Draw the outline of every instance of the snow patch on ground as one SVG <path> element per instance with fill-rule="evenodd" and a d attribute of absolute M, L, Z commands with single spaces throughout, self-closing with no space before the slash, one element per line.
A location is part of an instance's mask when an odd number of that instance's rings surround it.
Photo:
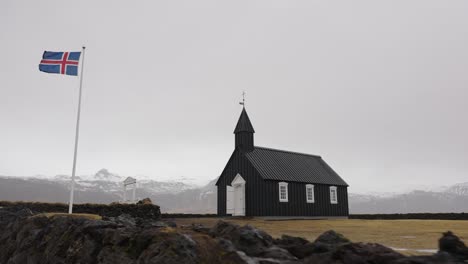
<path fill-rule="evenodd" d="M 422 253 L 429 253 L 434 254 L 438 252 L 438 250 L 436 249 L 413 249 L 403 248 L 399 248 L 389 247 L 392 249 L 396 251 L 410 251 Z"/>

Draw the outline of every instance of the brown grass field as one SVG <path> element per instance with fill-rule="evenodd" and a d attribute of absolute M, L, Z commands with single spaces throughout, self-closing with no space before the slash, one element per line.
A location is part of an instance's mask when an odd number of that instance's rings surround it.
<path fill-rule="evenodd" d="M 94 220 L 101 220 L 102 218 L 101 216 L 93 214 L 77 213 L 70 214 L 66 213 L 42 213 L 44 214 L 39 214 L 36 216 L 45 216 L 49 218 L 57 216 L 63 216 L 77 218 L 84 218 Z"/>
<path fill-rule="evenodd" d="M 332 229 L 342 234 L 354 242 L 361 242 L 378 243 L 393 248 L 402 253 L 410 255 L 415 255 L 430 254 L 438 248 L 438 240 L 441 236 L 442 232 L 452 231 L 468 244 L 468 221 L 458 220 L 358 220 L 354 219 L 350 220 L 296 220 L 270 221 L 258 219 L 231 219 L 227 218 L 226 221 L 233 222 L 240 225 L 249 224 L 264 230 L 274 237 L 279 237 L 283 234 L 302 237 L 312 241 L 323 232 Z M 175 220 L 178 225 L 202 224 L 209 227 L 213 226 L 220 218 L 181 218 Z"/>

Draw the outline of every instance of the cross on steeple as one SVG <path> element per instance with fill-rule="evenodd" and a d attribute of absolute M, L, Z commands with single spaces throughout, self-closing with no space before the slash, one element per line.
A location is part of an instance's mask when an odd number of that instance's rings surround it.
<path fill-rule="evenodd" d="M 242 93 L 242 98 L 243 96 L 242 101 L 243 102 L 239 102 L 239 104 L 244 106 L 245 108 L 245 94 L 246 94 L 244 90 Z"/>

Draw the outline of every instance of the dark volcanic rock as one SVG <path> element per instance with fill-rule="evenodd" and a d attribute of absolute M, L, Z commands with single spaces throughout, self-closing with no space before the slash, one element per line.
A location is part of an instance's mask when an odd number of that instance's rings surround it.
<path fill-rule="evenodd" d="M 113 203 L 111 204 L 74 204 L 73 209 L 73 213 L 79 213 L 96 214 L 105 217 L 117 217 L 123 214 L 128 214 L 135 218 L 154 219 L 160 219 L 161 217 L 160 206 L 148 203 L 132 204 L 125 204 Z M 0 201 L 0 206 L 4 206 L 1 210 L 9 211 L 15 213 L 23 209 L 29 209 L 34 213 L 45 213 L 49 212 L 58 213 L 64 213 L 68 212 L 68 205 L 61 203 L 51 203 L 29 202 L 10 202 Z"/>
<path fill-rule="evenodd" d="M 303 238 L 298 237 L 294 237 L 286 235 L 282 235 L 281 239 L 277 239 L 273 242 L 280 247 L 290 252 L 291 254 L 300 259 L 304 258 L 309 255 L 310 255 L 316 251 L 316 247 L 314 244 Z"/>
<path fill-rule="evenodd" d="M 4 210 L 0 209 L 0 226 L 4 225 L 8 225 L 7 224 L 15 221 L 18 219 L 23 219 L 29 217 L 33 215 L 32 211 L 26 208 L 24 209 L 22 209 L 16 212 L 12 212 L 7 210 Z"/>
<path fill-rule="evenodd" d="M 202 233 L 206 234 L 210 234 L 210 231 L 211 229 L 200 224 L 193 224 L 192 223 L 191 228 L 193 231 Z"/>
<path fill-rule="evenodd" d="M 132 217 L 132 216 L 127 214 L 123 214 L 116 217 L 103 217 L 103 220 L 109 221 L 120 225 L 127 226 L 135 226 L 143 228 L 151 228 L 155 227 L 157 228 L 170 227 L 174 228 L 178 225 L 173 221 L 166 219 L 167 220 L 162 220 L 147 218 Z"/>
<path fill-rule="evenodd" d="M 464 243 L 460 240 L 458 236 L 454 235 L 451 231 L 447 231 L 449 232 L 443 233 L 443 237 L 439 239 L 439 252 L 446 252 L 461 260 L 468 260 L 468 249 Z"/>
<path fill-rule="evenodd" d="M 137 202 L 138 205 L 143 204 L 153 204 L 151 199 L 149 198 L 145 198 Z"/>
<path fill-rule="evenodd" d="M 273 238 L 265 232 L 248 225 L 242 227 L 240 226 L 223 221 L 219 221 L 210 231 L 211 235 L 217 237 L 221 237 L 225 239 L 230 240 L 237 249 L 242 251 L 251 256 L 258 256 L 269 247 L 273 245 Z"/>
<path fill-rule="evenodd" d="M 390 263 L 403 257 L 403 255 L 387 247 L 383 246 L 379 244 L 371 243 L 350 243 L 342 246 L 338 248 L 333 254 L 333 258 L 336 258 L 344 260 L 344 263 Z"/>
<path fill-rule="evenodd" d="M 210 231 L 210 234 L 215 237 L 221 238 L 222 243 L 224 243 L 223 247 L 229 251 L 241 251 L 251 258 L 250 260 L 238 252 L 236 253 L 245 261 L 253 261 L 253 263 L 284 263 L 284 261 L 288 261 L 297 260 L 297 258 L 283 248 L 273 245 L 273 238 L 265 232 L 249 225 L 241 226 L 243 227 L 223 221 L 219 221 Z"/>
<path fill-rule="evenodd" d="M 145 250 L 144 249 L 138 257 L 138 261 L 141 263 L 172 263 L 176 264 L 183 263 L 195 263 L 199 261 L 198 253 L 196 251 L 196 242 L 187 235 L 174 232 L 165 232 L 159 233 L 153 235 Z"/>
<path fill-rule="evenodd" d="M 450 232 L 444 233 L 439 242 L 440 252 L 431 256 L 415 256 L 407 257 L 383 245 L 368 243 L 354 243 L 334 231 L 328 231 L 321 235 L 312 243 L 302 238 L 283 235 L 280 239 L 274 239 L 263 231 L 249 225 L 239 226 L 228 222 L 220 221 L 211 229 L 194 225 L 188 229 L 175 228 L 175 223 L 158 219 L 146 219 L 124 214 L 114 217 L 108 217 L 103 220 L 91 220 L 86 218 L 57 215 L 49 218 L 43 215 L 33 215 L 28 209 L 16 212 L 0 210 L 0 264 L 46 263 L 57 264 L 79 263 L 132 264 L 159 263 L 198 263 L 289 264 L 299 263 L 332 264 L 421 264 L 452 263 L 457 264 L 468 263 L 468 249 L 457 236 Z"/>
<path fill-rule="evenodd" d="M 15 213 L 0 209 L 0 225 L 6 225 L 11 222 L 15 221 L 18 217 Z"/>
<path fill-rule="evenodd" d="M 114 222 L 114 223 L 126 226 L 136 226 L 136 219 L 130 215 L 126 214 L 122 214 L 116 217 L 103 217 L 103 220 Z"/>
<path fill-rule="evenodd" d="M 282 248 L 275 246 L 273 246 L 266 249 L 262 252 L 260 253 L 258 257 L 263 258 L 269 258 L 279 260 L 297 260 L 297 258 L 292 255 L 286 250 Z"/>
<path fill-rule="evenodd" d="M 341 234 L 338 233 L 333 230 L 329 230 L 320 235 L 315 241 L 316 243 L 318 242 L 328 244 L 343 244 L 351 242 L 350 240 L 345 237 Z"/>
<path fill-rule="evenodd" d="M 465 264 L 468 262 L 461 261 L 457 261 L 454 257 L 449 254 L 443 253 L 445 254 L 437 254 L 430 256 L 414 256 L 402 258 L 394 262 L 391 263 L 393 264 Z"/>
<path fill-rule="evenodd" d="M 310 251 L 314 253 L 320 253 L 329 252 L 335 250 L 339 247 L 343 245 L 351 242 L 351 241 L 343 236 L 343 235 L 336 232 L 332 230 L 329 230 L 320 235 L 313 243 L 310 247 Z"/>
<path fill-rule="evenodd" d="M 218 258 L 219 250 L 213 250 L 214 256 L 201 256 L 196 242 L 187 234 L 182 234 L 167 228 L 140 228 L 130 223 L 95 220 L 74 217 L 62 216 L 47 217 L 40 215 L 27 218 L 18 217 L 4 226 L 0 226 L 0 263 L 16 264 L 31 263 L 110 263 L 114 264 L 125 263 L 198 263 L 204 258 Z"/>
<path fill-rule="evenodd" d="M 319 254 L 314 254 L 304 260 L 304 263 L 317 263 L 319 264 L 326 263 L 361 264 L 372 264 L 376 263 L 383 264 L 391 263 L 404 257 L 403 255 L 391 249 L 379 244 L 367 243 L 346 243 L 348 244 L 343 244 L 335 249 L 335 250 Z"/>

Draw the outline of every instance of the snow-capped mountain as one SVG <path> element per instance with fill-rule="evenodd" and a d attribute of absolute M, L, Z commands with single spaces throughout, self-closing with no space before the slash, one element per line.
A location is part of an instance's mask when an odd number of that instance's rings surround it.
<path fill-rule="evenodd" d="M 464 182 L 466 183 L 462 183 L 456 184 L 446 189 L 446 192 L 458 195 L 464 196 L 468 196 L 468 182 Z"/>
<path fill-rule="evenodd" d="M 123 182 L 127 176 L 122 176 L 110 172 L 106 169 L 102 169 L 93 175 L 80 175 L 75 178 L 76 183 L 75 188 L 82 191 L 95 190 L 109 192 L 122 192 L 123 186 Z M 155 181 L 147 178 L 141 180 L 137 177 L 133 177 L 137 179 L 137 188 L 142 189 L 146 192 L 151 194 L 172 193 L 178 193 L 190 189 L 198 188 L 197 186 L 177 181 Z M 58 175 L 52 178 L 56 182 L 66 186 L 70 185 L 70 176 L 66 175 Z"/>
<path fill-rule="evenodd" d="M 0 176 L 0 200 L 25 200 L 55 202 L 67 202 L 71 178 L 69 175 L 58 175 L 51 177 L 41 175 L 30 177 L 10 177 Z M 106 169 L 102 169 L 92 175 L 80 175 L 75 177 L 76 202 L 105 203 L 112 202 L 121 200 L 123 195 L 123 182 L 127 176 L 123 176 L 110 172 Z M 155 181 L 148 178 L 140 180 L 138 176 L 137 179 L 137 198 L 154 197 L 170 194 L 173 195 L 189 190 L 198 188 L 198 186 L 177 181 Z"/>
<path fill-rule="evenodd" d="M 100 170 L 93 176 L 93 180 L 106 181 L 116 182 L 120 182 L 124 180 L 124 178 L 118 175 L 110 173 L 107 169 L 104 168 Z"/>
<path fill-rule="evenodd" d="M 350 213 L 354 214 L 365 213 L 379 213 L 468 212 L 468 183 L 461 183 L 446 187 L 422 186 L 416 186 L 411 191 L 399 193 L 349 193 L 349 199 Z M 216 200 L 217 202 L 215 179 L 205 186 L 199 187 L 184 181 L 155 181 L 147 177 L 137 176 L 131 176 L 137 179 L 137 198 L 149 197 L 155 203 L 161 206 L 162 212 L 177 213 L 216 213 Z M 37 176 L 26 178 L 0 176 L 0 200 L 14 200 L 57 202 L 67 202 L 69 195 L 70 175 L 58 175 L 53 177 Z M 122 182 L 127 177 L 110 172 L 104 168 L 92 175 L 81 175 L 76 178 L 76 187 L 75 198 L 77 203 L 108 203 L 122 200 Z"/>

